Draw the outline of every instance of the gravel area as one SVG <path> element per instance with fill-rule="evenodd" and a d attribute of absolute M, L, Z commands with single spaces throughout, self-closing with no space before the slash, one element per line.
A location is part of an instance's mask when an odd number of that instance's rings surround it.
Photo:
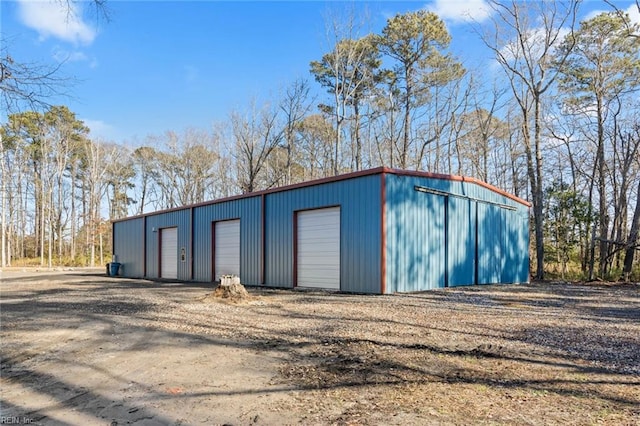
<path fill-rule="evenodd" d="M 211 285 L 184 283 L 162 283 L 104 277 L 93 272 L 63 271 L 25 275 L 5 273 L 0 284 L 2 381 L 2 416 L 26 416 L 35 423 L 50 424 L 57 418 L 70 423 L 70 413 L 80 413 L 89 424 L 216 424 L 507 424 L 530 425 L 567 424 L 640 424 L 640 284 L 537 283 L 529 285 L 467 287 L 404 295 L 376 296 L 248 288 L 251 297 L 227 302 L 211 297 Z M 59 391 L 44 390 L 58 383 Z"/>

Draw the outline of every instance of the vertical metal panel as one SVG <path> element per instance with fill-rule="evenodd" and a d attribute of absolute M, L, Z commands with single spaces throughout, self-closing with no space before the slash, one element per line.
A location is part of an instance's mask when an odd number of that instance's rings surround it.
<path fill-rule="evenodd" d="M 478 205 L 478 284 L 493 284 L 502 282 L 503 256 L 503 247 L 504 243 L 503 236 L 504 221 L 503 216 L 502 209 L 498 206 L 490 204 L 480 203 Z"/>
<path fill-rule="evenodd" d="M 243 284 L 252 285 L 260 285 L 261 231 L 261 196 L 257 196 L 197 207 L 194 208 L 194 281 L 210 282 L 216 278 L 212 276 L 213 261 L 212 244 L 212 222 L 236 219 L 240 219 L 240 268 Z"/>
<path fill-rule="evenodd" d="M 214 276 L 215 280 L 219 279 L 221 275 L 233 275 L 238 276 L 242 280 L 240 260 L 241 241 L 240 236 L 240 225 L 241 221 L 239 220 L 232 220 L 215 222 L 215 229 L 214 236 L 215 242 L 214 255 L 215 259 L 214 264 L 215 272 Z"/>
<path fill-rule="evenodd" d="M 265 201 L 266 214 L 265 221 L 265 286 L 293 287 L 293 216 L 295 211 L 334 206 L 341 206 L 340 242 L 340 272 L 341 290 L 351 292 L 380 293 L 380 252 L 381 236 L 380 229 L 381 211 L 380 178 L 376 174 L 351 179 L 268 194 Z"/>
<path fill-rule="evenodd" d="M 242 281 L 248 285 L 293 286 L 293 218 L 296 211 L 334 206 L 341 206 L 340 245 L 340 276 L 342 291 L 379 293 L 381 282 L 386 282 L 385 292 L 414 291 L 450 285 L 461 285 L 473 283 L 477 272 L 479 282 L 527 282 L 529 275 L 528 240 L 529 215 L 528 208 L 500 194 L 473 183 L 387 173 L 382 181 L 381 175 L 369 175 L 201 206 L 187 208 L 114 223 L 114 252 L 123 266 L 125 276 L 140 276 L 145 274 L 150 278 L 158 278 L 159 242 L 159 228 L 178 227 L 178 246 L 186 251 L 185 261 L 179 259 L 178 280 L 212 281 L 212 222 L 240 218 L 241 258 Z M 415 191 L 415 184 L 449 193 L 506 205 L 514 209 L 459 198 Z M 382 256 L 382 227 L 385 231 L 386 247 Z M 383 217 L 380 207 L 384 196 L 386 200 Z M 384 267 L 385 278 L 379 276 Z"/>
<path fill-rule="evenodd" d="M 447 259 L 448 281 L 448 286 L 474 285 L 475 273 L 476 215 L 475 202 L 468 199 L 450 197 L 449 202 L 447 224 L 448 231 L 447 246 L 448 255 Z"/>
<path fill-rule="evenodd" d="M 386 268 L 387 292 L 417 291 L 443 286 L 447 278 L 449 286 L 474 284 L 477 267 L 478 283 L 528 282 L 528 208 L 521 204 L 489 189 L 473 183 L 412 176 L 403 176 L 388 174 L 386 181 L 386 220 L 387 233 Z M 442 195 L 415 191 L 415 186 L 420 186 L 459 196 L 448 196 L 446 228 L 446 242 L 441 231 L 445 226 L 445 222 L 439 215 L 444 211 L 433 197 L 446 198 Z M 476 202 L 461 197 L 468 197 L 502 205 L 478 202 L 476 219 Z M 440 252 L 437 247 L 446 243 L 446 248 Z M 446 261 L 446 277 L 443 268 Z"/>
<path fill-rule="evenodd" d="M 136 218 L 128 220 L 113 223 L 113 239 L 114 243 L 113 254 L 117 256 L 117 261 L 123 265 L 121 271 L 122 275 L 126 277 L 137 278 L 142 278 L 144 275 L 144 218 Z"/>
<path fill-rule="evenodd" d="M 173 211 L 147 216 L 146 243 L 147 278 L 159 278 L 159 255 L 160 257 L 159 247 L 160 229 L 172 227 L 177 227 L 178 243 L 178 251 L 185 250 L 185 260 L 179 259 L 177 279 L 186 281 L 191 279 L 191 262 L 187 261 L 191 258 L 191 224 L 190 209 L 186 209 Z"/>
<path fill-rule="evenodd" d="M 505 219 L 505 226 L 503 254 L 505 262 L 502 277 L 502 282 L 507 283 L 525 283 L 529 281 L 529 258 L 528 254 L 529 242 L 529 212 L 525 209 L 519 209 L 515 211 L 504 211 Z"/>
<path fill-rule="evenodd" d="M 445 284 L 445 196 L 415 191 L 416 178 L 407 176 L 387 175 L 386 186 L 387 258 L 387 293 L 417 291 L 443 287 Z"/>

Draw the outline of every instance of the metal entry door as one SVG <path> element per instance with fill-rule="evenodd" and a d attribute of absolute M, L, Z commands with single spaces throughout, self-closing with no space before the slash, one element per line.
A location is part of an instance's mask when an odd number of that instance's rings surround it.
<path fill-rule="evenodd" d="M 160 264 L 161 268 L 160 273 L 160 278 L 173 279 L 177 279 L 178 261 L 178 248 L 177 228 L 165 228 L 160 230 L 161 246 L 161 260 Z"/>

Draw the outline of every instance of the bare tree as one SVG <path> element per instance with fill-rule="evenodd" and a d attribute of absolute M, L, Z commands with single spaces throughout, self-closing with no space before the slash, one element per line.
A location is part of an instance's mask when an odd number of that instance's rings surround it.
<path fill-rule="evenodd" d="M 321 112 L 332 115 L 335 127 L 333 153 L 333 166 L 334 174 L 340 173 L 344 167 L 340 156 L 343 151 L 344 126 L 346 122 L 352 121 L 351 139 L 353 156 L 351 169 L 359 169 L 362 165 L 362 144 L 360 132 L 361 120 L 361 110 L 370 89 L 375 85 L 376 73 L 380 64 L 378 48 L 374 37 L 370 36 L 361 37 L 361 33 L 367 21 L 366 15 L 359 19 L 354 11 L 351 10 L 345 14 L 346 18 L 337 19 L 331 19 L 327 32 L 327 37 L 331 48 L 330 52 L 324 55 L 321 60 L 311 62 L 311 72 L 319 83 L 326 88 L 332 99 L 330 105 L 320 105 Z"/>
<path fill-rule="evenodd" d="M 294 151 L 296 147 L 296 130 L 302 121 L 311 109 L 313 99 L 310 94 L 310 88 L 307 80 L 298 79 L 287 88 L 280 104 L 280 108 L 284 116 L 285 123 L 284 136 L 286 155 L 284 182 L 285 185 L 292 183 L 292 173 L 293 159 L 295 155 Z"/>
<path fill-rule="evenodd" d="M 489 3 L 494 12 L 492 33 L 483 35 L 483 41 L 494 53 L 508 80 L 514 97 L 519 105 L 522 118 L 522 132 L 533 205 L 536 252 L 536 279 L 544 279 L 543 186 L 543 160 L 541 147 L 543 123 L 541 119 L 544 107 L 544 95 L 554 84 L 558 75 L 557 65 L 562 65 L 571 51 L 568 48 L 563 58 L 555 56 L 556 48 L 567 30 L 572 31 L 575 23 L 579 1 L 573 0 L 566 2 L 503 2 L 492 0 Z"/>
<path fill-rule="evenodd" d="M 267 105 L 258 110 L 254 101 L 251 107 L 244 116 L 236 111 L 231 114 L 230 121 L 235 148 L 235 157 L 238 174 L 237 178 L 240 189 L 243 193 L 251 192 L 272 187 L 277 183 L 271 180 L 265 180 L 262 172 L 265 170 L 271 154 L 282 142 L 284 138 L 284 131 L 279 122 L 278 111 Z"/>

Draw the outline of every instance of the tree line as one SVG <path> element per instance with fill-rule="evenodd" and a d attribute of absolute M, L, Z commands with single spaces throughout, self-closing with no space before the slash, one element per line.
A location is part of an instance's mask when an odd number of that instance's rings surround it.
<path fill-rule="evenodd" d="M 476 34 L 495 55 L 495 64 L 488 71 L 469 68 L 448 50 L 451 37 L 443 21 L 436 14 L 422 10 L 390 17 L 381 32 L 366 34 L 355 15 L 328 24 L 328 52 L 310 64 L 310 79 L 297 79 L 268 102 L 251 101 L 245 109 L 230 111 L 227 119 L 208 129 L 189 129 L 148 136 L 137 148 L 91 138 L 87 126 L 65 106 L 27 109 L 10 114 L 0 130 L 2 158 L 2 265 L 24 258 L 36 258 L 40 264 L 103 262 L 110 243 L 109 220 L 379 166 L 385 166 L 475 177 L 531 201 L 533 275 L 543 279 L 545 271 L 588 278 L 630 276 L 637 255 L 640 220 L 640 106 L 640 29 L 623 11 L 613 10 L 577 23 L 580 2 L 491 2 L 491 24 L 472 26 Z"/>

